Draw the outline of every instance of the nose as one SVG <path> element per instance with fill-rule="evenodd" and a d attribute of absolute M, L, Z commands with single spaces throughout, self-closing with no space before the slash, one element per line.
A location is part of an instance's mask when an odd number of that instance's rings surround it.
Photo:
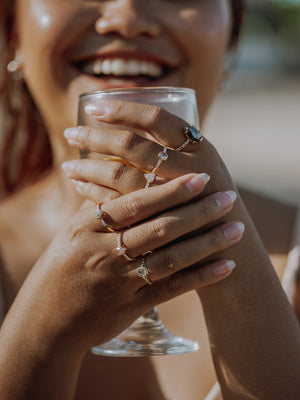
<path fill-rule="evenodd" d="M 117 0 L 115 1 L 109 1 L 103 4 L 100 17 L 96 22 L 95 27 L 97 32 L 102 35 L 113 34 L 117 34 L 127 39 L 132 39 L 138 36 L 157 37 L 160 32 L 160 27 L 158 22 L 150 18 L 149 13 L 150 9 L 149 8 L 148 1 L 134 0 Z"/>

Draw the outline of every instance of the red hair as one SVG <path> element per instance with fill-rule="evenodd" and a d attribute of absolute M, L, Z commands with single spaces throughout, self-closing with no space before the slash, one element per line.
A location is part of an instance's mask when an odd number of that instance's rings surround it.
<path fill-rule="evenodd" d="M 6 69 L 6 65 L 15 57 L 14 50 L 11 45 L 12 27 L 14 24 L 14 16 L 15 0 L 1 0 L 0 5 L 0 37 L 2 36 L 1 50 L 0 81 L 0 111 L 1 118 L 0 133 L 1 137 L 0 156 L 0 194 L 9 194 L 26 185 L 33 182 L 50 170 L 52 163 L 52 154 L 47 131 L 40 114 L 36 106 L 24 81 L 14 81 Z M 244 0 L 231 0 L 233 17 L 232 33 L 230 41 L 230 47 L 234 48 L 238 41 L 242 23 L 244 7 Z"/>

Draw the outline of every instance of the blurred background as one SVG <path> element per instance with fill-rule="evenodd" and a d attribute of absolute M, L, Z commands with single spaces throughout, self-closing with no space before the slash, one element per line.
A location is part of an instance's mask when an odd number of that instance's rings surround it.
<path fill-rule="evenodd" d="M 260 192 L 265 192 L 291 203 L 296 202 L 300 203 L 300 0 L 248 0 L 246 20 L 242 39 L 237 57 L 237 65 L 224 85 L 205 123 L 205 134 L 217 147 L 237 182 Z"/>

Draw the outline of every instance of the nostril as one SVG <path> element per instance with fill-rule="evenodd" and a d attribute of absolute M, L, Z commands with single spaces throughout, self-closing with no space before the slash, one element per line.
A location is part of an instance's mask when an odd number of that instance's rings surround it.
<path fill-rule="evenodd" d="M 102 14 L 100 18 L 96 21 L 95 28 L 98 33 L 102 35 L 117 34 L 127 39 L 132 39 L 139 36 L 143 36 L 149 38 L 157 37 L 160 33 L 160 28 L 159 24 L 154 21 L 150 21 L 140 14 L 136 12 L 126 10 L 123 12 L 119 9 L 117 13 L 111 11 Z"/>

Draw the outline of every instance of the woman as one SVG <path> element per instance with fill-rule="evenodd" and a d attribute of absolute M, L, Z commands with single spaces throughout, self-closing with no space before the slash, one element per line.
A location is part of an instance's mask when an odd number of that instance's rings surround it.
<path fill-rule="evenodd" d="M 79 399 L 83 398 L 132 399 L 203 399 L 216 381 L 209 349 L 211 348 L 224 399 L 275 399 L 279 392 L 282 398 L 294 398 L 299 391 L 298 374 L 300 356 L 299 329 L 255 230 L 239 197 L 233 206 L 235 187 L 219 155 L 207 141 L 187 145 L 181 152 L 171 150 L 182 146 L 184 122 L 151 106 L 146 109 L 127 103 L 100 104 L 88 112 L 110 124 L 120 124 L 129 128 L 125 138 L 115 128 L 116 141 L 113 146 L 102 130 L 71 129 L 62 134 L 65 129 L 75 125 L 78 93 L 111 87 L 149 85 L 190 86 L 197 90 L 200 120 L 202 121 L 223 76 L 222 66 L 226 52 L 236 42 L 240 24 L 241 1 L 134 1 L 125 0 L 100 2 L 41 0 L 4 1 L 0 14 L 9 34 L 4 42 L 16 62 L 9 69 L 24 74 L 26 86 L 36 106 L 24 101 L 27 91 L 14 106 L 14 112 L 20 111 L 18 118 L 7 122 L 8 140 L 6 155 L 12 147 L 11 143 L 17 122 L 29 136 L 23 164 L 15 173 L 22 188 L 2 203 L 0 211 L 3 289 L 7 314 L 0 332 L 0 393 L 2 399 Z M 200 341 L 200 352 L 175 358 L 112 359 L 92 356 L 87 352 L 92 345 L 105 342 L 127 327 L 135 318 L 155 304 L 163 302 L 191 289 L 197 290 L 162 306 L 161 317 L 173 331 Z M 165 183 L 145 190 L 144 170 L 152 167 L 162 146 L 150 140 L 153 136 L 161 144 L 169 147 L 168 158 L 156 172 Z M 66 162 L 77 158 L 78 147 L 121 157 L 131 165 L 125 165 L 117 160 L 108 162 L 87 160 Z M 130 225 L 123 236 L 127 249 L 126 255 L 137 260 L 129 262 L 113 251 L 117 244 L 117 233 L 109 232 L 103 221 L 110 229 L 119 230 Z M 147 259 L 154 285 L 149 285 L 137 275 L 141 254 L 154 249 Z M 195 239 L 169 244 L 176 238 L 209 224 L 212 228 Z M 101 203 L 105 218 L 94 219 L 95 203 Z M 48 132 L 52 153 L 44 151 L 44 130 Z M 210 342 L 206 336 L 205 323 L 199 305 L 199 295 L 203 306 Z M 74 194 L 73 183 L 82 196 L 90 200 L 81 205 L 82 199 Z M 6 189 L 13 189 L 12 178 L 6 175 Z M 143 138 L 131 133 L 131 127 L 138 127 Z M 63 170 L 74 182 L 69 182 L 60 166 L 63 161 Z M 7 100 L 3 105 L 4 113 L 9 104 Z M 206 185 L 205 196 L 198 198 Z"/>

